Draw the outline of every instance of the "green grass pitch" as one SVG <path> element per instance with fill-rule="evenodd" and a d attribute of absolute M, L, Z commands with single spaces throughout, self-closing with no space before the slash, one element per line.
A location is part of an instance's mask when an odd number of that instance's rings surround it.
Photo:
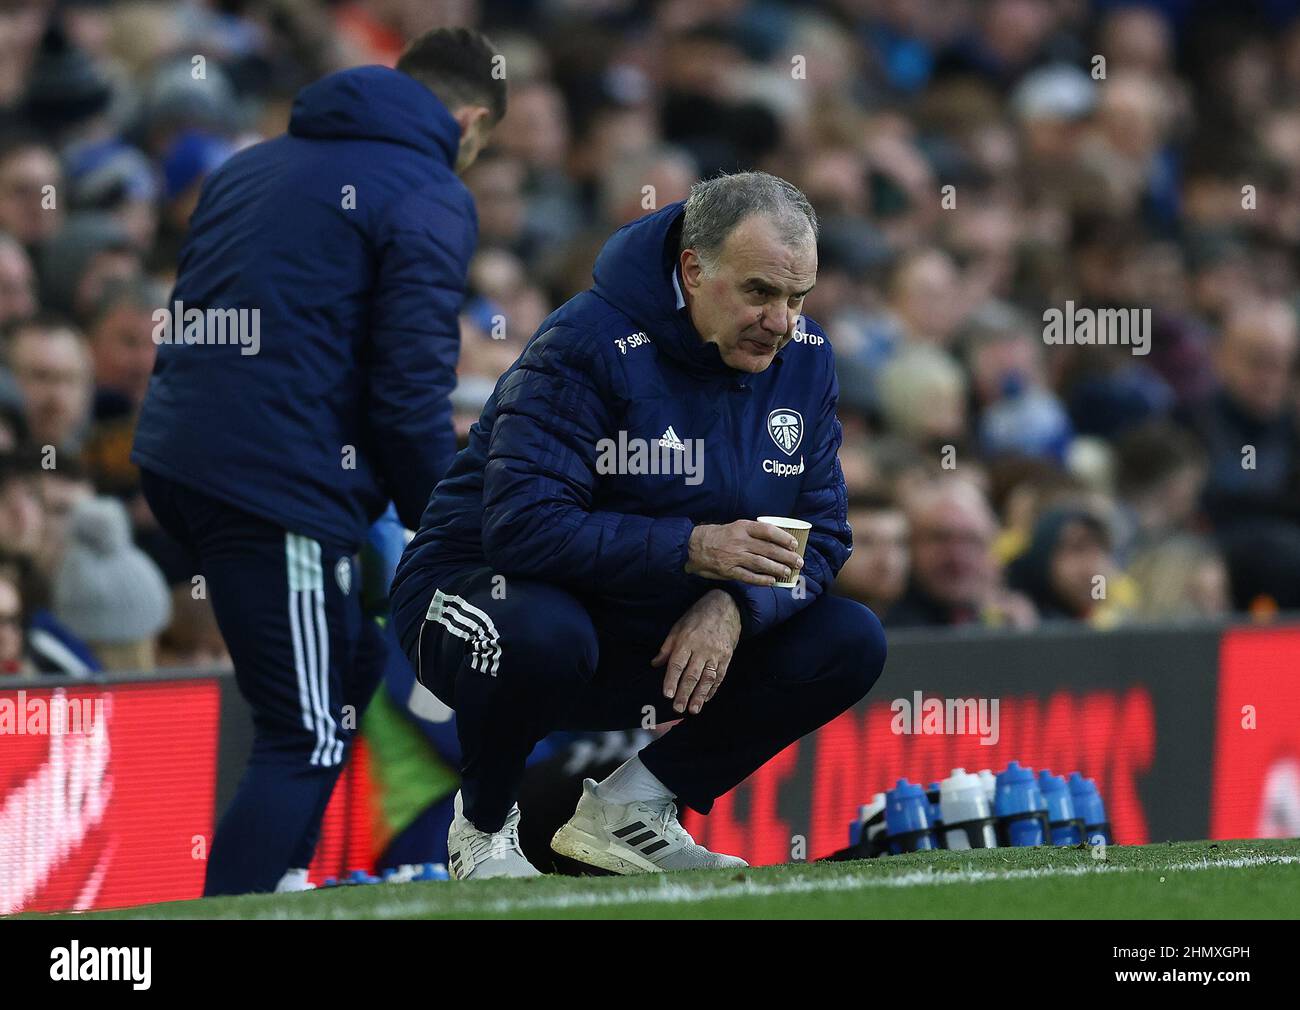
<path fill-rule="evenodd" d="M 1045 848 L 923 853 L 852 862 L 797 864 L 732 871 L 708 871 L 614 878 L 546 877 L 522 881 L 444 882 L 338 887 L 297 894 L 205 899 L 90 914 L 94 917 L 170 919 L 193 918 L 283 919 L 504 918 L 1216 918 L 1300 918 L 1300 839 L 1169 843 L 1134 847 L 1110 846 L 1103 859 L 1088 849 Z"/>

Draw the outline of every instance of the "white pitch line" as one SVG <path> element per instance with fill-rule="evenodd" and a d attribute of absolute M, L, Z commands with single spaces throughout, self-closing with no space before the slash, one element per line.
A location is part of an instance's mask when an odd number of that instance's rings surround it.
<path fill-rule="evenodd" d="M 497 913 L 613 907 L 635 904 L 689 904 L 743 897 L 762 897 L 936 885 L 975 884 L 998 881 L 1081 876 L 1131 872 L 1152 873 L 1185 872 L 1300 863 L 1300 855 L 1263 855 L 1202 859 L 1156 867 L 1116 865 L 1101 861 L 1085 865 L 1016 869 L 997 871 L 970 868 L 957 870 L 916 870 L 892 874 L 856 873 L 824 878 L 787 880 L 776 883 L 762 883 L 751 880 L 693 884 L 665 880 L 657 885 L 628 888 L 610 892 L 563 893 L 475 902 L 467 891 L 463 896 L 450 893 L 476 884 L 448 882 L 434 885 L 438 895 L 397 897 L 368 909 L 368 915 L 380 918 L 408 918 L 431 914 L 450 915 L 488 912 Z M 295 915 L 280 907 L 266 913 L 246 913 L 220 917 L 247 919 L 294 919 L 313 916 L 305 906 Z M 356 914 L 340 909 L 318 917 L 342 919 L 354 918 Z"/>

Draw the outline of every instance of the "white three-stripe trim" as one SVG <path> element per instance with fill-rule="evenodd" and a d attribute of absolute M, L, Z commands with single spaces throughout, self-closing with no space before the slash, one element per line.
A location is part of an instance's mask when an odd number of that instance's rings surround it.
<path fill-rule="evenodd" d="M 489 615 L 460 597 L 437 590 L 425 617 L 442 625 L 453 634 L 469 643 L 471 651 L 471 669 L 497 676 L 502 651 L 497 630 Z"/>
<path fill-rule="evenodd" d="M 320 543 L 300 535 L 286 532 L 286 562 L 288 577 L 288 606 L 295 668 L 303 726 L 315 734 L 316 742 L 310 761 L 312 765 L 337 765 L 342 759 L 344 743 L 337 738 L 337 725 L 330 711 L 329 682 L 330 663 L 329 632 L 324 610 L 324 582 Z"/>

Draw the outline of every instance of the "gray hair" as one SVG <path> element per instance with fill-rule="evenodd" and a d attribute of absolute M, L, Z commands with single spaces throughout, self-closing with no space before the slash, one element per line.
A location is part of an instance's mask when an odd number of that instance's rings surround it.
<path fill-rule="evenodd" d="M 782 240 L 792 245 L 806 242 L 810 238 L 815 242 L 820 231 L 817 216 L 808 199 L 797 187 L 778 177 L 759 170 L 720 176 L 693 184 L 686 204 L 679 249 L 694 249 L 710 273 L 715 268 L 718 254 L 732 230 L 745 219 L 754 214 L 763 214 L 776 226 Z"/>

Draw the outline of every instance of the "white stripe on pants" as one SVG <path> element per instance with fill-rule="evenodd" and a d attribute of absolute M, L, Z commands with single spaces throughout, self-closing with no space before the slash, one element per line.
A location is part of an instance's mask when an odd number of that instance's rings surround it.
<path fill-rule="evenodd" d="M 315 734 L 316 742 L 310 760 L 311 765 L 336 765 L 342 760 L 343 742 L 336 737 L 337 725 L 330 711 L 329 682 L 330 661 L 329 634 L 324 605 L 324 585 L 321 544 L 301 535 L 286 532 L 286 561 L 288 576 L 288 607 L 303 727 Z"/>
<path fill-rule="evenodd" d="M 453 634 L 469 643 L 471 669 L 497 677 L 502 651 L 497 630 L 489 615 L 460 597 L 437 590 L 425 618 L 440 624 Z"/>

